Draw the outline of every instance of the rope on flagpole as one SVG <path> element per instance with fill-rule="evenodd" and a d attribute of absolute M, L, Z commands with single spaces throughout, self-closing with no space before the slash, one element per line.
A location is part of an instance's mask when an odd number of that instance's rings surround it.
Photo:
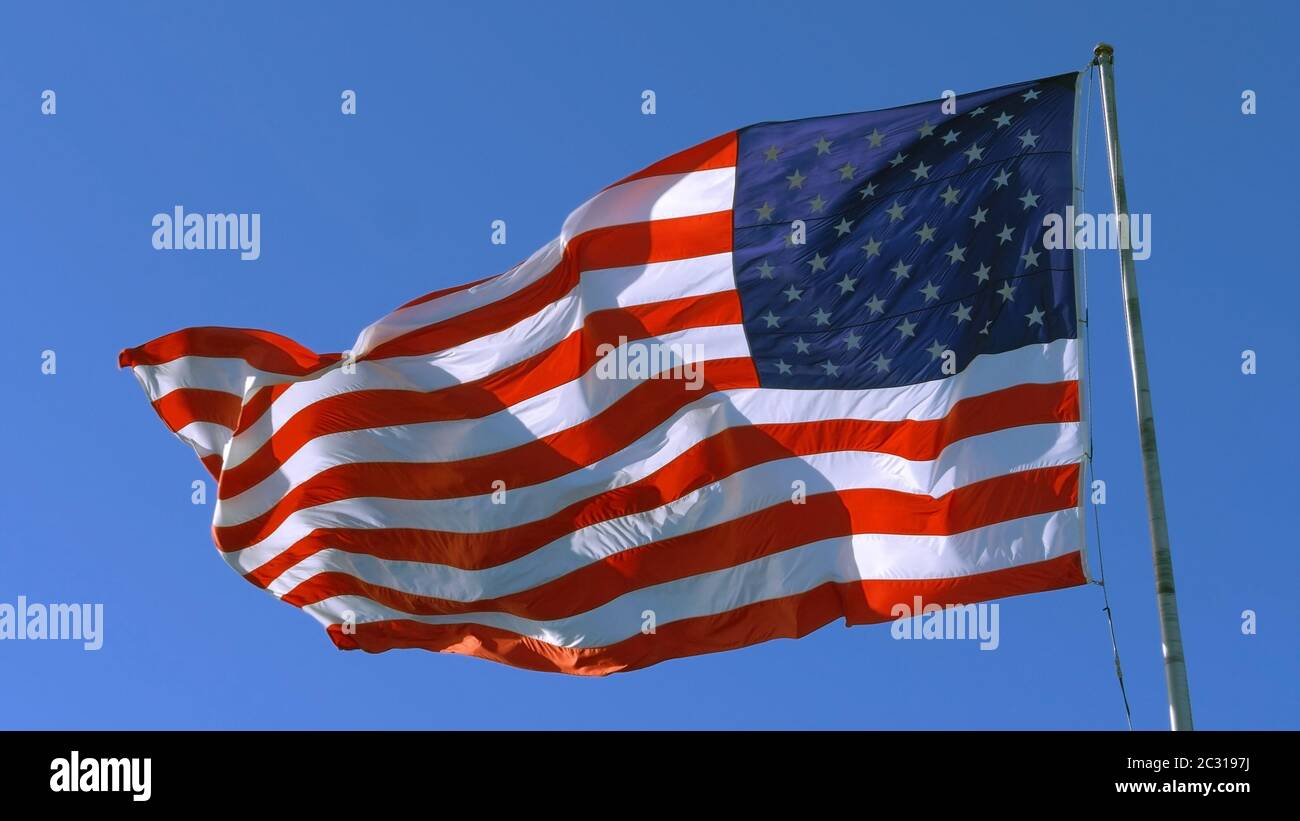
<path fill-rule="evenodd" d="M 1131 708 L 1127 695 L 1112 610 L 1105 581 L 1105 574 L 1099 506 L 1092 503 L 1093 516 L 1100 578 L 1092 581 L 1101 588 L 1103 596 L 1103 611 L 1106 616 L 1112 647 L 1115 670 L 1123 704 L 1128 730 L 1133 731 Z M 1093 85 L 1096 69 L 1095 63 L 1090 62 L 1088 66 L 1088 85 L 1082 145 L 1082 158 L 1078 189 L 1081 198 L 1086 187 L 1088 143 Z M 1088 327 L 1089 315 L 1086 264 L 1087 253 L 1079 254 L 1083 297 L 1083 324 Z M 1095 480 L 1093 427 L 1090 422 L 1088 429 L 1088 471 L 1090 488 Z M 1091 360 L 1091 334 L 1085 334 L 1085 358 L 1087 384 L 1092 385 Z M 1085 391 L 1087 419 L 1093 420 L 1092 401 L 1092 390 Z"/>

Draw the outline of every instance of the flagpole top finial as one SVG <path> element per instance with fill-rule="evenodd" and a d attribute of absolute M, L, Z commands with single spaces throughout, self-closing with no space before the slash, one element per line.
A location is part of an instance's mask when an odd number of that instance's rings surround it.
<path fill-rule="evenodd" d="M 1096 45 L 1094 49 L 1094 62 L 1099 62 L 1104 61 L 1109 62 L 1113 62 L 1114 47 L 1107 43 L 1101 42 Z"/>

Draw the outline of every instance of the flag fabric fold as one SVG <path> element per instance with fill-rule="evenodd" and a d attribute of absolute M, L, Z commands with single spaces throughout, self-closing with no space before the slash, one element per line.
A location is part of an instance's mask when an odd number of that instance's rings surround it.
<path fill-rule="evenodd" d="M 567 217 L 559 236 L 508 272 L 412 300 L 362 331 L 348 351 L 320 355 L 270 331 L 205 327 L 179 331 L 121 353 L 169 430 L 191 445 L 218 483 L 212 535 L 223 558 L 248 581 L 317 618 L 339 648 L 375 651 L 407 647 L 473 655 L 536 670 L 599 675 L 810 632 L 838 618 L 853 625 L 895 619 L 900 603 L 964 604 L 1082 584 L 1087 578 L 1080 493 L 1086 434 L 1081 414 L 1080 325 L 1072 251 L 1044 246 L 1044 217 L 1074 202 L 1076 73 L 887 110 L 754 125 L 679 152 L 602 190 Z"/>

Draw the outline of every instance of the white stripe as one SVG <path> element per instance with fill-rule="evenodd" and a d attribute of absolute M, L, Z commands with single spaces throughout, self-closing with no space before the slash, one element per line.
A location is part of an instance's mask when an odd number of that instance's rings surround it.
<path fill-rule="evenodd" d="M 656 176 L 629 181 L 602 191 L 578 208 L 566 219 L 561 234 L 562 240 L 566 242 L 583 233 L 605 227 L 692 216 L 731 210 L 734 201 L 735 167 Z"/>
<path fill-rule="evenodd" d="M 226 426 L 211 422 L 197 421 L 187 424 L 174 434 L 193 447 L 201 459 L 214 454 L 219 455 L 230 438 L 232 431 Z"/>
<path fill-rule="evenodd" d="M 331 548 L 307 557 L 267 586 L 278 596 L 319 572 L 343 572 L 395 590 L 464 602 L 503 596 L 542 585 L 611 555 L 719 525 L 773 506 L 791 504 L 793 483 L 802 482 L 808 496 L 852 489 L 883 489 L 938 498 L 960 487 L 1012 473 L 1078 462 L 1081 446 L 1077 424 L 1031 426 L 995 432 L 953 443 L 935 460 L 911 461 L 887 454 L 845 451 L 781 459 L 744 469 L 654 509 L 593 524 L 566 535 L 512 561 L 480 570 L 465 570 L 446 565 L 416 561 L 388 560 Z M 444 515 L 478 516 L 477 521 L 491 521 L 490 499 L 475 499 L 473 509 Z M 449 500 L 444 506 L 470 508 L 463 500 Z"/>
<path fill-rule="evenodd" d="M 470 288 L 457 291 L 439 298 L 395 311 L 362 331 L 352 349 L 356 357 L 360 358 L 383 343 L 416 329 L 452 318 L 508 297 L 542 278 L 560 262 L 567 240 L 576 235 L 568 232 L 643 220 L 700 215 L 731 210 L 734 186 L 734 167 L 676 175 L 667 175 L 628 182 L 603 191 L 573 212 L 565 223 L 565 233 L 548 243 L 515 268 Z"/>
<path fill-rule="evenodd" d="M 485 417 L 350 431 L 320 436 L 309 441 L 266 478 L 237 496 L 219 501 L 214 514 L 214 526 L 232 526 L 258 517 L 296 486 L 335 464 L 379 462 L 419 463 L 461 460 L 507 450 L 588 421 L 639 385 L 639 381 L 599 379 L 594 368 L 583 377 Z M 641 438 L 657 453 L 674 454 L 731 425 L 799 422 L 840 418 L 887 421 L 943 418 L 956 401 L 1018 384 L 1076 379 L 1074 340 L 1060 340 L 1001 354 L 979 356 L 961 373 L 945 379 L 899 387 L 838 391 L 746 389 L 709 394 L 673 416 L 685 417 L 693 407 L 704 410 L 670 435 L 672 418 Z M 706 360 L 749 355 L 742 326 L 714 326 L 675 334 L 663 340 L 702 345 Z M 634 446 L 575 473 L 601 481 L 625 476 L 639 449 Z M 702 371 L 708 376 L 707 360 Z"/>
<path fill-rule="evenodd" d="M 255 385 L 274 384 L 306 378 L 259 370 L 242 359 L 195 356 L 185 356 L 157 365 L 137 365 L 132 369 L 152 403 L 176 389 L 195 388 L 227 393 L 242 399 L 251 376 Z"/>
<path fill-rule="evenodd" d="M 324 398 L 360 390 L 391 389 L 425 392 L 480 379 L 551 348 L 584 325 L 588 317 L 595 312 L 734 290 L 730 252 L 698 258 L 582 273 L 581 286 L 534 315 L 506 329 L 430 355 L 356 362 L 352 374 L 338 368 L 290 386 L 252 426 L 242 432 L 232 441 L 227 468 L 236 467 L 263 446 L 273 433 L 301 410 Z"/>
<path fill-rule="evenodd" d="M 532 620 L 494 611 L 450 616 L 419 616 L 390 608 L 363 596 L 338 596 L 302 608 L 324 624 L 344 623 L 346 612 L 356 624 L 391 619 L 407 619 L 435 625 L 472 623 L 508 631 L 561 647 L 578 648 L 606 647 L 640 633 L 645 611 L 653 611 L 658 627 L 681 620 L 722 613 L 762 601 L 801 594 L 828 582 L 841 583 L 869 580 L 951 578 L 1030 564 L 1077 551 L 1078 508 L 1019 519 L 947 537 L 872 534 L 828 539 L 727 568 L 628 592 L 612 601 L 581 614 L 554 620 Z"/>

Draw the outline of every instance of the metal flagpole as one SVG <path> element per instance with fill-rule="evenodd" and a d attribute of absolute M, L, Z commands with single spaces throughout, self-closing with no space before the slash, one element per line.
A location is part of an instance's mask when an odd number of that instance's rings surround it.
<path fill-rule="evenodd" d="M 1181 634 L 1158 454 L 1134 261 L 1128 237 L 1128 208 L 1119 141 L 1113 73 L 1113 46 L 1101 42 L 1094 48 L 1094 62 L 1100 71 L 1109 163 L 1115 211 L 1119 222 L 1121 272 L 1130 357 L 1133 376 L 1151 534 L 1157 602 L 1160 619 L 1171 726 L 1172 730 L 1192 730 L 1193 723 Z"/>

